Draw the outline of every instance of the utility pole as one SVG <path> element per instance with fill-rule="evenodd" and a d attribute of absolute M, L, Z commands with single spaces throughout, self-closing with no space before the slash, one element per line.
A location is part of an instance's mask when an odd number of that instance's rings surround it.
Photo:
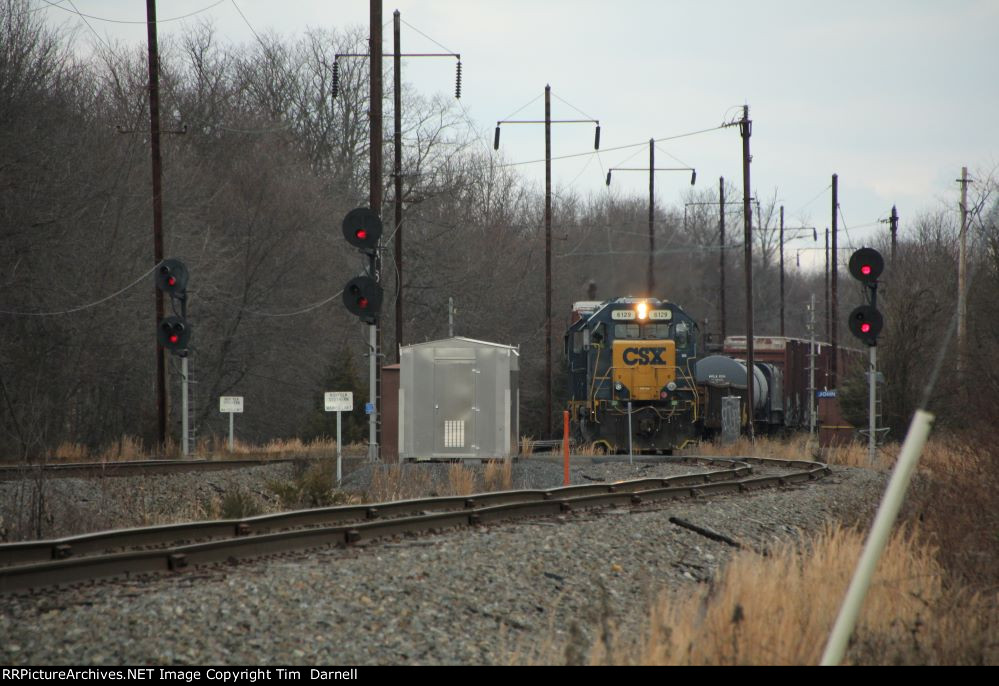
<path fill-rule="evenodd" d="M 719 184 L 720 224 L 720 251 L 719 255 L 720 275 L 720 311 L 721 331 L 722 345 L 726 336 L 725 281 L 725 269 L 726 265 L 725 252 L 725 202 L 724 177 L 720 177 Z"/>
<path fill-rule="evenodd" d="M 552 351 L 551 282 L 551 125 L 550 84 L 546 84 L 545 91 L 545 133 L 546 165 L 545 190 L 545 263 L 546 309 L 546 405 L 545 426 L 548 439 L 552 436 L 551 423 L 552 419 Z"/>
<path fill-rule="evenodd" d="M 747 406 L 749 422 L 749 436 L 751 441 L 755 441 L 754 414 L 754 376 L 755 370 L 754 347 L 752 274 L 752 227 L 750 170 L 751 158 L 750 147 L 751 127 L 752 123 L 749 117 L 748 105 L 743 106 L 743 117 L 740 123 L 740 130 L 743 143 L 744 214 L 745 270 L 746 278 L 746 339 L 747 361 Z"/>
<path fill-rule="evenodd" d="M 394 70 L 394 163 L 393 167 L 394 189 L 394 206 L 395 250 L 394 261 L 396 272 L 395 323 L 396 337 L 395 346 L 397 355 L 404 338 L 402 305 L 403 293 L 403 242 L 402 217 L 403 199 L 401 115 L 401 57 L 445 57 L 457 59 L 455 90 L 455 99 L 460 98 L 462 65 L 460 54 L 448 52 L 438 53 L 402 53 L 400 48 L 401 40 L 401 15 L 397 9 L 393 14 L 394 34 L 394 48 L 392 53 Z M 336 98 L 338 94 L 338 59 L 346 57 L 375 59 L 370 49 L 368 53 L 335 53 L 332 73 L 332 97 Z M 382 106 L 379 102 L 377 114 L 381 123 Z M 380 165 L 382 152 L 379 145 L 377 153 Z M 378 86 L 380 93 L 382 75 L 378 74 Z M 375 112 L 369 110 L 369 116 L 374 120 Z M 380 26 L 378 32 L 380 46 L 381 32 Z M 373 43 L 375 30 L 371 29 Z M 379 53 L 379 62 L 384 55 Z M 381 6 L 377 11 L 381 17 Z M 380 350 L 380 328 L 378 344 Z M 372 6 L 372 17 L 375 10 Z"/>
<path fill-rule="evenodd" d="M 831 337 L 830 328 L 830 264 L 829 241 L 829 229 L 825 228 L 825 271 L 824 294 L 825 318 L 825 340 L 829 341 Z M 826 386 L 828 388 L 828 369 L 827 371 Z"/>
<path fill-rule="evenodd" d="M 370 89 L 369 96 L 370 136 L 369 196 L 370 209 L 377 215 L 381 217 L 383 116 L 382 109 L 383 86 L 382 77 L 382 0 L 369 0 L 370 16 Z M 375 461 L 379 460 L 379 432 L 378 415 L 380 407 L 379 364 L 380 331 L 377 322 L 369 327 L 369 395 L 373 411 L 369 416 L 369 439 L 368 460 Z M 379 250 L 371 260 L 371 276 L 377 280 L 380 260 Z"/>
<path fill-rule="evenodd" d="M 648 213 L 649 229 L 649 253 L 648 260 L 647 293 L 648 297 L 654 297 L 655 278 L 654 275 L 654 218 L 655 204 L 654 189 L 655 167 L 654 138 L 650 138 L 649 143 L 649 209 Z"/>
<path fill-rule="evenodd" d="M 780 232 L 779 234 L 780 248 L 780 337 L 785 337 L 785 279 L 784 256 L 784 206 L 780 205 Z"/>
<path fill-rule="evenodd" d="M 897 210 L 895 205 L 893 205 L 890 217 L 891 248 L 891 258 L 893 262 L 896 254 L 897 245 L 898 215 Z"/>
<path fill-rule="evenodd" d="M 402 302 L 403 282 L 403 261 L 402 205 L 403 199 L 402 165 L 401 104 L 401 47 L 400 28 L 401 18 L 399 10 L 395 10 L 393 16 L 394 55 L 393 54 L 394 82 L 394 220 L 395 245 L 394 255 L 397 285 L 395 304 L 396 361 L 401 361 L 400 347 L 403 343 L 403 306 Z"/>
<path fill-rule="evenodd" d="M 957 373 L 959 385 L 963 380 L 963 376 L 967 352 L 967 305 L 966 290 L 967 268 L 967 247 L 966 243 L 967 227 L 967 187 L 970 182 L 967 173 L 967 167 L 962 167 L 961 178 L 957 180 L 961 185 L 961 195 L 960 204 L 961 224 L 959 240 L 958 289 L 958 307 L 957 340 L 958 344 L 957 367 Z"/>
<path fill-rule="evenodd" d="M 655 139 L 651 138 L 649 142 L 649 168 L 627 167 L 610 167 L 607 172 L 606 183 L 609 187 L 613 171 L 649 171 L 649 202 L 648 211 L 649 233 L 649 248 L 647 274 L 647 297 L 654 297 L 655 283 L 654 259 L 655 251 L 654 231 L 655 225 L 655 195 L 654 191 L 655 185 L 655 171 L 691 171 L 691 186 L 696 183 L 696 170 L 691 167 L 656 168 L 654 151 Z"/>
<path fill-rule="evenodd" d="M 531 124 L 544 123 L 545 129 L 545 285 L 546 339 L 545 343 L 546 413 L 544 424 L 546 436 L 551 438 L 552 432 L 552 327 L 551 304 L 552 281 L 551 264 L 551 208 L 552 204 L 551 191 L 551 123 L 596 123 L 594 149 L 599 149 L 600 131 L 599 120 L 592 119 L 558 120 L 551 120 L 551 87 L 545 84 L 545 117 L 544 121 L 532 120 L 499 120 L 495 130 L 494 149 L 499 149 L 500 125 L 504 123 Z"/>
<path fill-rule="evenodd" d="M 837 234 L 838 223 L 837 219 L 838 211 L 838 174 L 832 174 L 832 239 L 830 280 L 831 294 L 831 321 L 830 319 L 832 356 L 831 363 L 830 386 L 837 389 L 838 383 L 838 275 Z"/>
<path fill-rule="evenodd" d="M 150 136 L 153 198 L 154 265 L 162 262 L 164 256 L 162 222 L 162 178 L 160 138 L 157 25 L 155 0 L 146 0 L 148 51 L 148 76 L 150 123 Z M 166 388 L 166 351 L 157 341 L 156 352 L 156 400 L 158 427 L 158 444 L 161 450 L 165 448 L 166 442 L 167 409 Z M 154 286 L 156 321 L 157 325 L 164 317 L 164 304 L 162 292 Z"/>

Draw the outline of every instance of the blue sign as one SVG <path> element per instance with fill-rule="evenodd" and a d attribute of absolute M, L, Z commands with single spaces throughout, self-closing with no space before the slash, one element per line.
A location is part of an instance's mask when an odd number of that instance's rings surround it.
<path fill-rule="evenodd" d="M 368 416 L 374 413 L 374 404 L 370 402 L 366 403 L 365 404 L 365 412 Z"/>
<path fill-rule="evenodd" d="M 817 391 L 817 398 L 833 398 L 837 397 L 837 390 L 825 390 L 823 391 Z"/>

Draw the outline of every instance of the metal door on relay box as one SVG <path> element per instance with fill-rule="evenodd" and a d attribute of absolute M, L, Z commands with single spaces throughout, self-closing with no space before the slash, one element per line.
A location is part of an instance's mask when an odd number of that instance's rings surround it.
<path fill-rule="evenodd" d="M 434 369 L 435 437 L 435 452 L 460 454 L 469 452 L 474 449 L 475 437 L 475 419 L 476 375 L 474 360 L 435 360 Z"/>

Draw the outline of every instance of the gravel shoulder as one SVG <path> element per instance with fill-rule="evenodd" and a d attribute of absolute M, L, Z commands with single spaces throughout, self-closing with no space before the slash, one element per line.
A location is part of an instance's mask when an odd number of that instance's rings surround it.
<path fill-rule="evenodd" d="M 0 660 L 5 664 L 249 664 L 505 664 L 521 662 L 578 662 L 606 622 L 629 629 L 642 626 L 650 601 L 663 591 L 681 592 L 712 579 L 734 549 L 668 522 L 672 515 L 720 532 L 758 550 L 820 528 L 831 520 L 853 522 L 873 511 L 886 481 L 883 473 L 835 467 L 831 476 L 801 486 L 624 509 L 577 512 L 555 519 L 539 519 L 374 543 L 346 549 L 331 548 L 236 564 L 199 568 L 185 574 L 89 584 L 83 587 L 0 597 Z M 681 473 L 676 466 L 587 465 L 575 477 L 618 479 Z M 562 466 L 536 461 L 539 474 Z"/>

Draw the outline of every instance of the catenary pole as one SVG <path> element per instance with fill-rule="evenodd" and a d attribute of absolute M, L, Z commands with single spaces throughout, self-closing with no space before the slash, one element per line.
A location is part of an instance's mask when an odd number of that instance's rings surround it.
<path fill-rule="evenodd" d="M 164 257 L 162 218 L 162 172 L 160 140 L 159 93 L 159 71 L 156 8 L 155 0 L 147 0 L 148 86 L 149 91 L 150 135 L 151 160 L 152 170 L 154 253 L 154 265 L 160 263 Z M 158 433 L 158 444 L 161 450 L 166 446 L 167 403 L 166 392 L 166 350 L 156 341 L 156 398 Z M 162 293 L 154 284 L 156 321 L 157 325 L 164 317 L 164 302 Z"/>
<path fill-rule="evenodd" d="M 747 410 L 750 441 L 755 439 L 754 416 L 754 376 L 755 368 L 754 361 L 753 303 L 752 280 L 752 225 L 750 167 L 751 163 L 750 142 L 752 122 L 749 118 L 749 107 L 745 104 L 740 129 L 743 142 L 744 220 L 746 303 L 746 341 L 747 363 Z"/>
<path fill-rule="evenodd" d="M 369 202 L 371 210 L 381 217 L 383 113 L 382 102 L 383 93 L 382 70 L 382 0 L 370 0 L 369 6 L 370 14 L 370 84 L 369 101 L 370 133 Z M 378 414 L 379 410 L 378 393 L 378 380 L 379 328 L 377 323 L 369 327 L 369 394 L 372 411 L 369 417 L 369 440 L 368 459 L 374 461 L 379 458 Z M 378 250 L 371 262 L 371 276 L 378 279 Z"/>

